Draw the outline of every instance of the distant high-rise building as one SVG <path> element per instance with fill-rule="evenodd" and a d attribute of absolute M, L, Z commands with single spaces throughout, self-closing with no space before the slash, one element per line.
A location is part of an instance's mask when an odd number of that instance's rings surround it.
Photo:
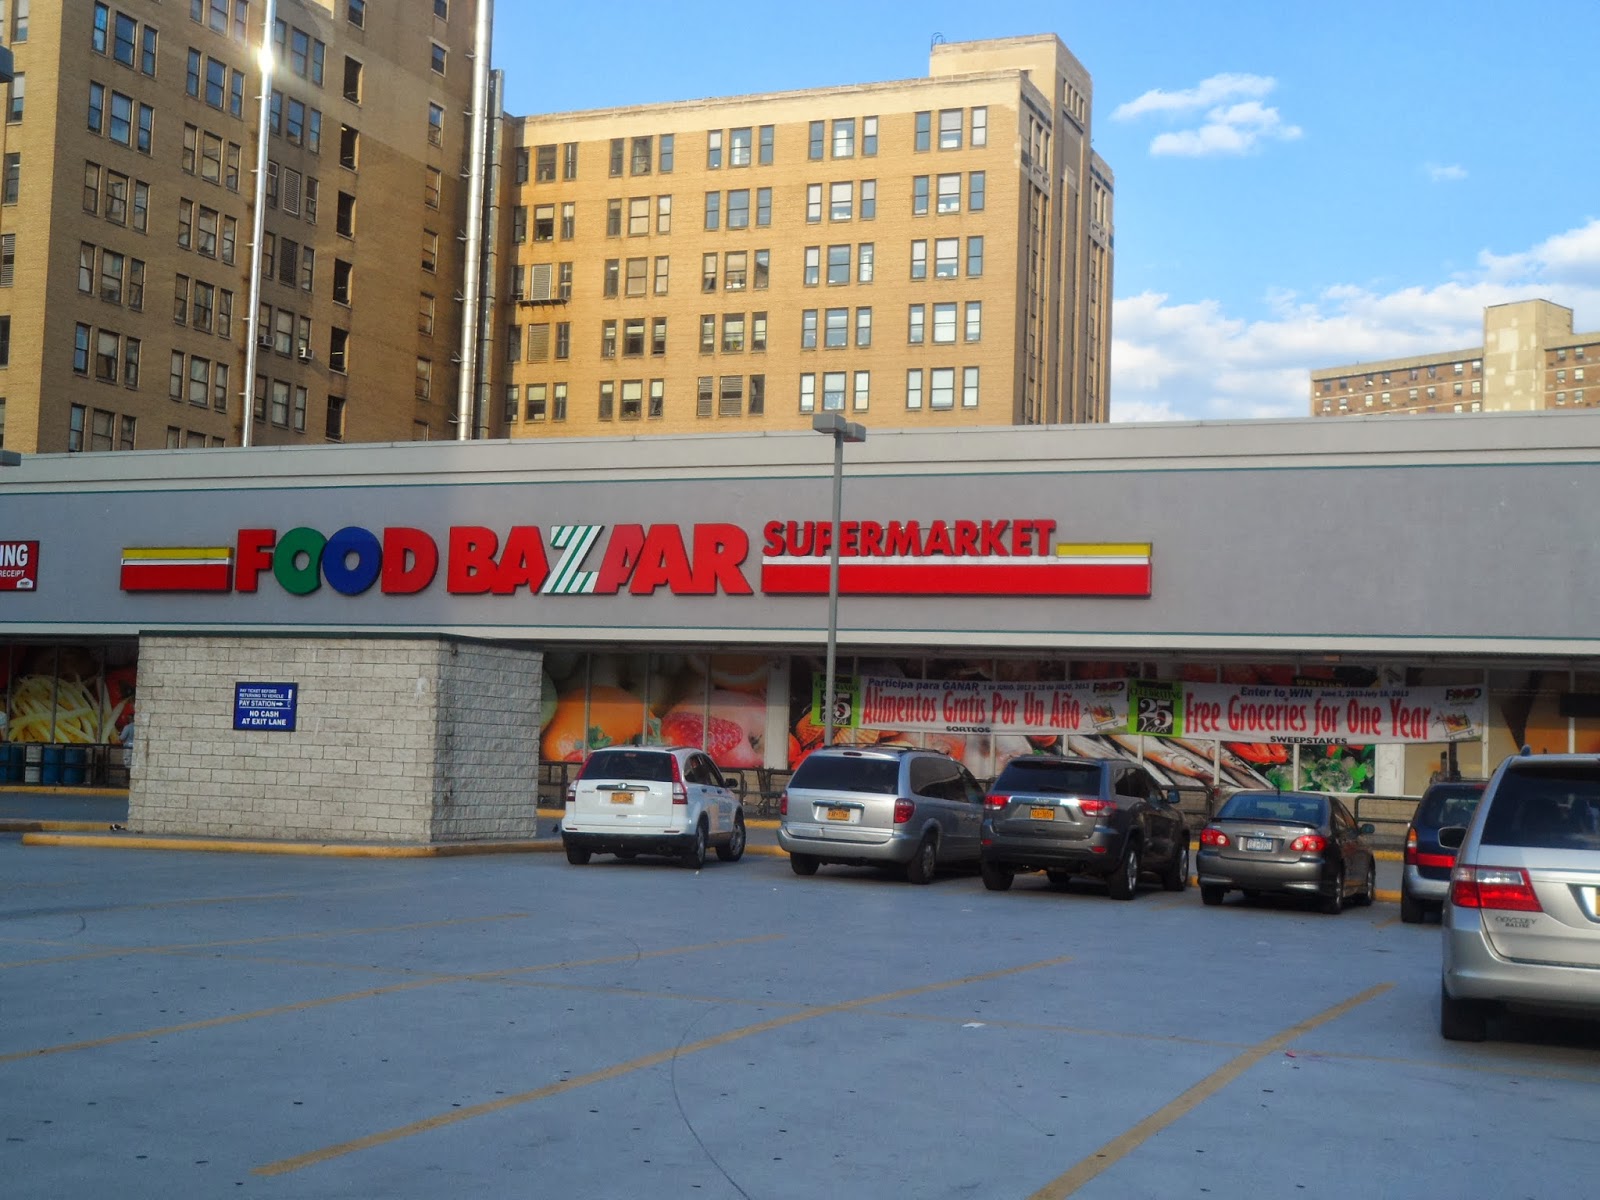
<path fill-rule="evenodd" d="M 1054 35 L 933 46 L 929 78 L 507 119 L 501 218 L 509 302 L 491 359 L 499 405 L 494 427 L 515 437 L 806 428 L 815 412 L 842 411 L 874 425 L 919 427 L 1103 421 L 1107 418 L 1112 270 L 1112 174 L 1092 148 L 1090 76 Z"/>
<path fill-rule="evenodd" d="M 1600 405 L 1600 380 L 1593 374 L 1600 365 L 1600 332 L 1574 333 L 1572 310 L 1541 299 L 1488 307 L 1484 311 L 1484 340 L 1479 347 L 1321 369 L 1311 372 L 1311 416 L 1332 417 L 1361 413 L 1456 413 L 1486 411 L 1535 411 Z"/>
<path fill-rule="evenodd" d="M 401 4 L 340 0 L 279 0 L 271 36 L 275 71 L 268 113 L 259 306 L 250 312 L 264 0 L 55 0 L 0 0 L 0 35 L 13 52 L 15 78 L 5 90 L 0 238 L 0 433 L 6 447 L 33 452 L 241 444 L 247 404 L 254 409 L 250 440 L 260 445 L 454 436 L 462 279 L 476 0 L 423 0 Z"/>

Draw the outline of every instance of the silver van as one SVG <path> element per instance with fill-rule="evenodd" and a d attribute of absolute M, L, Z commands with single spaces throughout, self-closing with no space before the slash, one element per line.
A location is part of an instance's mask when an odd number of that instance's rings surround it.
<path fill-rule="evenodd" d="M 1516 756 L 1501 763 L 1468 825 L 1440 828 L 1439 844 L 1457 852 L 1442 913 L 1443 935 L 1440 1028 L 1446 1039 L 1477 1041 L 1487 1037 L 1489 1018 L 1504 1006 L 1526 1006 L 1600 1019 L 1600 760 L 1593 755 Z"/>
<path fill-rule="evenodd" d="M 943 752 L 902 747 L 832 748 L 816 750 L 801 762 L 783 795 L 778 839 L 797 875 L 812 876 L 823 863 L 901 867 L 910 883 L 929 883 L 939 867 L 958 863 L 975 864 L 980 854 L 983 791 L 964 766 Z"/>

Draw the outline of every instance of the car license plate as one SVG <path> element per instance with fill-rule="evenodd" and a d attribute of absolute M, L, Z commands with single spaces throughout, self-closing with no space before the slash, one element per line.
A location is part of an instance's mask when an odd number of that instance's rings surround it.
<path fill-rule="evenodd" d="M 1244 838 L 1242 847 L 1247 851 L 1271 851 L 1274 844 L 1273 840 L 1268 838 Z"/>
<path fill-rule="evenodd" d="M 1055 818 L 1055 808 L 1048 806 L 1036 806 L 1031 808 L 1030 813 L 1031 818 L 1035 820 L 1046 821 L 1053 821 Z"/>
<path fill-rule="evenodd" d="M 624 792 L 622 793 L 613 793 L 610 798 L 611 804 L 624 805 L 631 805 L 633 801 L 632 795 Z"/>
<path fill-rule="evenodd" d="M 851 818 L 851 809 L 843 807 L 830 807 L 827 811 L 827 820 L 835 822 L 849 822 Z"/>

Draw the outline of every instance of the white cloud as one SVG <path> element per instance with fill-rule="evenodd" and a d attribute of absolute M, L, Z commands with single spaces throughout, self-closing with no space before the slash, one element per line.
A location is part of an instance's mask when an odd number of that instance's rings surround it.
<path fill-rule="evenodd" d="M 1148 91 L 1134 100 L 1121 105 L 1112 112 L 1112 119 L 1125 120 L 1156 112 L 1180 112 L 1216 106 L 1236 97 L 1258 98 L 1268 94 L 1277 86 L 1274 78 L 1245 74 L 1218 74 L 1204 80 L 1195 88 L 1174 92 L 1157 89 Z"/>
<path fill-rule="evenodd" d="M 1204 110 L 1204 122 L 1197 127 L 1166 132 L 1157 135 L 1149 145 L 1152 156 L 1206 157 L 1220 155 L 1240 156 L 1256 150 L 1265 140 L 1296 140 L 1304 132 L 1298 127 L 1284 122 L 1278 110 L 1260 102 L 1277 87 L 1275 78 L 1244 74 L 1218 74 L 1203 81 L 1194 88 L 1175 92 L 1154 89 L 1112 111 L 1112 119 L 1129 120 L 1152 114 L 1191 119 L 1197 110 Z"/>
<path fill-rule="evenodd" d="M 1423 169 L 1430 181 L 1436 183 L 1464 181 L 1468 176 L 1467 170 L 1458 164 L 1442 165 L 1429 162 L 1425 164 Z"/>
<path fill-rule="evenodd" d="M 1482 343 L 1482 311 L 1491 305 L 1542 297 L 1574 310 L 1576 329 L 1600 328 L 1600 219 L 1551 237 L 1526 251 L 1502 256 L 1483 250 L 1474 272 L 1440 284 L 1379 292 L 1352 283 L 1331 287 L 1310 299 L 1279 290 L 1265 296 L 1267 316 L 1249 321 L 1229 315 L 1217 301 L 1173 304 L 1166 294 L 1147 292 L 1115 301 L 1113 317 L 1111 420 L 1116 421 L 1306 417 L 1310 411 L 1310 371 L 1326 367 L 1474 347 Z"/>

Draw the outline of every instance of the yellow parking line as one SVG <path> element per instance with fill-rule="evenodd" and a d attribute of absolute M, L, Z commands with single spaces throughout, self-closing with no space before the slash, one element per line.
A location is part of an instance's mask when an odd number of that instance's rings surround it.
<path fill-rule="evenodd" d="M 532 1090 L 477 1105 L 452 1110 L 402 1126 L 253 1168 L 254 1175 L 276 1176 L 478 1117 L 613 1079 L 772 1030 L 873 1005 L 1002 978 L 1070 962 L 1068 955 L 1033 963 L 803 1010 L 675 1047 Z"/>
<path fill-rule="evenodd" d="M 1031 1195 L 1028 1200 L 1057 1200 L 1069 1196 L 1225 1087 L 1265 1057 L 1285 1047 L 1301 1036 L 1340 1017 L 1391 989 L 1394 983 L 1383 983 L 1370 988 L 1246 1050 L 1163 1107 L 1077 1164 L 1070 1170 Z"/>
<path fill-rule="evenodd" d="M 176 1025 L 130 1032 L 92 1040 L 39 1048 L 0 1056 L 0 1065 L 23 1060 L 103 1047 L 128 1042 L 219 1027 L 251 1020 L 306 1011 L 331 1005 L 446 984 L 464 982 L 484 982 L 533 973 L 635 961 L 778 940 L 785 935 L 771 934 L 652 951 L 636 952 L 586 960 L 570 961 L 494 971 L 431 976 L 373 988 Z"/>

